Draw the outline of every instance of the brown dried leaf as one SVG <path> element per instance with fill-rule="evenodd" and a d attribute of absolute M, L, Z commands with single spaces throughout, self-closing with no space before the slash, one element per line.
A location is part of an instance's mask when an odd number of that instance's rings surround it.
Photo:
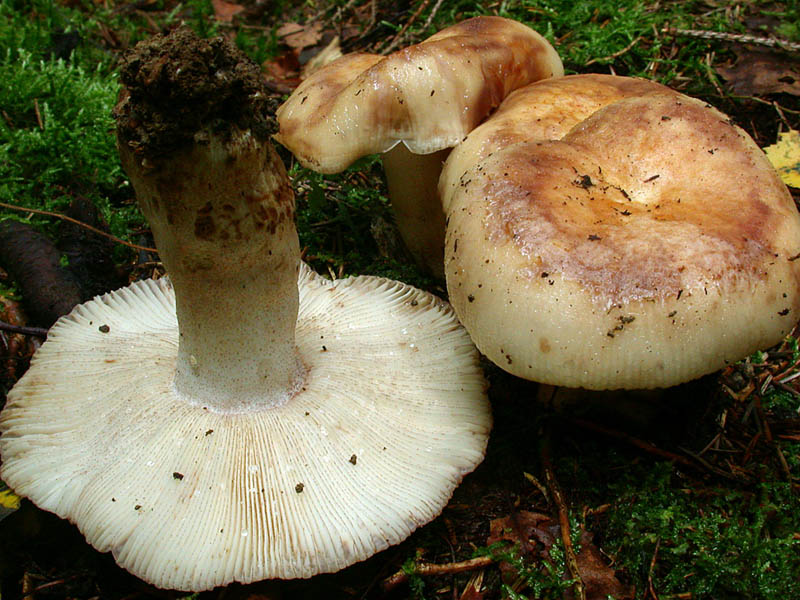
<path fill-rule="evenodd" d="M 298 86 L 301 82 L 300 73 L 300 66 L 298 58 L 298 54 L 296 50 L 291 50 L 272 60 L 262 64 L 262 70 L 267 80 L 273 84 L 273 87 L 285 88 L 289 92 Z"/>
<path fill-rule="evenodd" d="M 531 542 L 537 541 L 543 545 L 545 553 L 551 547 L 555 540 L 552 530 L 554 526 L 558 532 L 558 524 L 547 515 L 522 510 L 501 518 L 495 519 L 490 522 L 490 535 L 487 541 L 489 545 L 501 541 L 506 541 L 519 544 L 523 551 L 532 549 Z"/>
<path fill-rule="evenodd" d="M 539 559 L 549 559 L 549 550 L 555 540 L 553 532 L 553 526 L 558 532 L 558 524 L 547 515 L 525 511 L 517 511 L 505 517 L 492 520 L 490 524 L 490 534 L 487 540 L 488 546 L 503 541 L 519 545 L 520 553 L 524 556 L 533 556 Z M 516 577 L 516 571 L 505 562 L 501 562 L 499 566 L 504 579 L 510 584 Z"/>
<path fill-rule="evenodd" d="M 320 41 L 322 35 L 322 25 L 318 23 L 313 24 L 309 26 L 305 26 L 295 23 L 288 23 L 277 29 L 277 34 L 288 47 L 298 50 L 315 45 Z"/>
<path fill-rule="evenodd" d="M 604 558 L 597 547 L 592 542 L 592 535 L 585 531 L 581 531 L 581 549 L 577 556 L 578 569 L 585 588 L 586 600 L 604 600 L 610 596 L 618 600 L 632 599 L 634 594 L 631 588 L 622 584 L 616 576 L 614 569 L 608 566 Z M 572 589 L 566 591 L 564 596 L 565 600 L 570 600 L 574 597 Z"/>
<path fill-rule="evenodd" d="M 727 82 L 728 87 L 737 95 L 750 96 L 757 96 L 778 93 L 786 93 L 794 95 L 800 95 L 800 61 L 790 59 L 785 54 L 773 51 L 755 50 L 749 50 L 738 53 L 736 63 L 717 67 L 717 71 Z"/>
<path fill-rule="evenodd" d="M 520 545 L 520 551 L 549 561 L 549 550 L 561 534 L 558 522 L 543 514 L 524 511 L 520 511 L 511 515 L 491 521 L 488 544 L 505 541 Z M 618 600 L 625 600 L 633 598 L 633 590 L 621 583 L 612 568 L 608 566 L 600 551 L 592 542 L 593 535 L 586 531 L 581 531 L 580 550 L 576 557 L 581 578 L 584 584 L 587 600 L 604 600 L 610 595 Z M 512 575 L 510 566 L 501 563 L 500 567 L 505 577 Z M 565 600 L 571 600 L 575 597 L 572 589 L 567 589 L 564 595 Z"/>
<path fill-rule="evenodd" d="M 212 0 L 212 4 L 216 18 L 219 22 L 228 23 L 232 22 L 234 16 L 244 10 L 243 6 L 238 4 L 232 3 L 225 0 Z"/>
<path fill-rule="evenodd" d="M 41 344 L 39 338 L 4 331 L 0 331 L 0 381 L 7 387 L 11 387 L 25 370 L 28 361 Z M 0 296 L 0 320 L 8 324 L 21 327 L 27 325 L 27 319 L 19 302 L 10 299 L 4 296 Z"/>

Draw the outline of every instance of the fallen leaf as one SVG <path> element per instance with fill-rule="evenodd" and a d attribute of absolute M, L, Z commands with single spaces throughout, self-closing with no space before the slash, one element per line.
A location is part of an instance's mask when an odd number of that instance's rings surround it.
<path fill-rule="evenodd" d="M 14 512 L 20 507 L 21 499 L 16 495 L 6 486 L 4 482 L 0 481 L 0 521 Z"/>
<path fill-rule="evenodd" d="M 490 524 L 490 535 L 487 541 L 490 545 L 499 541 L 507 541 L 519 545 L 522 555 L 535 556 L 544 560 L 550 560 L 550 548 L 561 535 L 559 523 L 543 514 L 526 511 L 520 511 L 506 517 L 492 520 Z M 586 600 L 606 600 L 610 595 L 618 600 L 627 600 L 633 598 L 633 590 L 621 583 L 612 568 L 608 566 L 598 548 L 592 543 L 593 537 L 591 533 L 581 529 L 580 550 L 576 556 L 579 572 L 584 585 Z M 504 575 L 516 576 L 510 566 L 501 562 L 500 567 Z M 573 588 L 564 591 L 564 600 L 571 600 L 575 598 Z"/>
<path fill-rule="evenodd" d="M 212 0 L 212 4 L 216 18 L 219 22 L 228 23 L 232 22 L 233 17 L 243 11 L 244 7 L 241 5 L 229 2 L 225 0 Z"/>
<path fill-rule="evenodd" d="M 800 188 L 800 132 L 794 130 L 790 130 L 779 134 L 779 139 L 777 143 L 764 148 L 765 153 L 785 184 L 796 188 Z"/>
<path fill-rule="evenodd" d="M 322 36 L 322 25 L 318 23 L 306 27 L 296 23 L 287 23 L 277 30 L 278 37 L 289 47 L 297 50 L 316 45 L 320 40 Z"/>
<path fill-rule="evenodd" d="M 262 64 L 262 70 L 270 86 L 278 90 L 282 93 L 289 93 L 300 84 L 301 80 L 300 75 L 300 66 L 296 50 L 291 50 L 272 60 Z"/>
<path fill-rule="evenodd" d="M 749 50 L 739 53 L 734 64 L 717 67 L 717 71 L 727 82 L 728 87 L 737 95 L 756 96 L 778 93 L 786 93 L 794 95 L 800 95 L 800 61 L 788 59 L 785 54 L 773 51 Z"/>

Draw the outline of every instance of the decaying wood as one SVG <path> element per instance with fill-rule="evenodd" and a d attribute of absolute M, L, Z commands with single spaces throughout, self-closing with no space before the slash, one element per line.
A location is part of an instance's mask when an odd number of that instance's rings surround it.
<path fill-rule="evenodd" d="M 77 281 L 60 263 L 61 254 L 47 236 L 22 223 L 8 220 L 0 223 L 0 264 L 12 277 L 18 286 L 23 298 L 26 311 L 37 325 L 44 327 L 50 327 L 57 318 L 67 313 L 81 301 L 81 293 Z"/>

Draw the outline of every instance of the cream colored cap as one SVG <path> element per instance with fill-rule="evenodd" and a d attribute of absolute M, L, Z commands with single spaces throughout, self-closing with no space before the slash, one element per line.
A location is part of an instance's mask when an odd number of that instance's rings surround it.
<path fill-rule="evenodd" d="M 498 365 L 515 375 L 549 384 L 594 389 L 666 387 L 701 376 L 778 341 L 791 330 L 800 315 L 800 217 L 787 190 L 755 143 L 723 114 L 700 101 L 670 91 L 616 100 L 574 123 L 564 135 L 519 142 L 515 136 L 471 166 L 457 179 L 450 202 L 446 257 L 447 282 L 451 303 L 480 350 Z M 536 103 L 534 88 L 542 87 L 550 103 L 556 82 L 532 85 L 525 93 Z M 521 131 L 534 131 L 532 122 L 519 120 Z M 584 75 L 560 80 L 571 86 Z M 442 190 L 454 183 L 442 178 Z"/>
<path fill-rule="evenodd" d="M 558 140 L 565 136 L 573 127 L 603 107 L 624 98 L 644 96 L 655 94 L 678 94 L 667 87 L 644 79 L 598 74 L 584 74 L 544 80 L 517 89 L 509 95 L 487 121 L 472 131 L 464 141 L 453 149 L 442 170 L 439 191 L 443 207 L 446 213 L 453 191 L 457 187 L 461 174 L 496 150 L 522 141 L 537 140 Z"/>
<path fill-rule="evenodd" d="M 495 108 L 514 89 L 532 81 L 564 74 L 561 61 L 553 47 L 539 34 L 521 23 L 498 17 L 476 17 L 442 30 L 421 43 L 398 51 L 386 57 L 367 54 L 347 55 L 316 72 L 299 86 L 277 112 L 280 131 L 275 137 L 294 154 L 303 165 L 316 171 L 330 173 L 341 171 L 361 156 L 389 150 L 401 140 L 414 154 L 427 154 L 456 145 Z"/>
<path fill-rule="evenodd" d="M 300 303 L 297 336 L 298 352 L 309 373 L 294 397 L 282 406 L 249 412 L 224 413 L 203 409 L 178 396 L 172 382 L 178 346 L 173 290 L 168 280 L 145 281 L 92 300 L 57 322 L 27 373 L 10 392 L 0 423 L 3 479 L 19 494 L 77 524 L 90 543 L 101 551 L 111 551 L 121 566 L 159 587 L 199 591 L 235 581 L 248 582 L 268 578 L 298 578 L 341 569 L 397 542 L 438 515 L 462 477 L 482 460 L 492 419 L 474 347 L 449 307 L 431 295 L 399 283 L 367 276 L 330 282 L 303 268 L 299 279 Z"/>

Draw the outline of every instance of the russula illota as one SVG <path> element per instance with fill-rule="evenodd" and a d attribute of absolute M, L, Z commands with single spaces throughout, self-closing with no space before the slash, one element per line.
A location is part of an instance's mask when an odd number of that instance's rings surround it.
<path fill-rule="evenodd" d="M 610 76 L 578 75 L 534 83 L 511 94 L 497 112 L 450 154 L 440 184 L 449 223 L 446 246 L 446 274 L 450 301 L 479 349 L 500 367 L 520 377 L 554 385 L 600 389 L 667 387 L 696 378 L 780 341 L 797 322 L 800 311 L 800 218 L 789 193 L 754 141 L 713 107 L 653 83 Z"/>
<path fill-rule="evenodd" d="M 16 384 L 0 417 L 2 477 L 19 494 L 77 524 L 90 543 L 102 551 L 112 551 L 120 565 L 159 587 L 198 591 L 234 581 L 303 577 L 338 570 L 401 540 L 440 512 L 459 480 L 482 459 L 491 421 L 475 350 L 449 307 L 427 293 L 382 278 L 360 277 L 332 282 L 318 277 L 300 262 L 292 195 L 284 169 L 268 141 L 264 123 L 259 69 L 223 40 L 202 41 L 183 29 L 138 45 L 121 70 L 126 93 L 117 108 L 119 149 L 170 278 L 140 282 L 85 303 L 57 322 L 26 375 Z"/>
<path fill-rule="evenodd" d="M 357 159 L 367 154 L 382 153 L 389 194 L 401 236 L 420 266 L 442 278 L 444 219 L 435 186 L 448 151 L 489 115 L 511 91 L 533 81 L 563 75 L 562 63 L 555 50 L 541 35 L 521 23 L 498 17 L 475 17 L 442 30 L 426 40 L 385 57 L 360 52 L 343 56 L 306 79 L 276 112 L 280 128 L 275 138 L 290 150 L 304 166 L 324 174 L 343 170 Z"/>

